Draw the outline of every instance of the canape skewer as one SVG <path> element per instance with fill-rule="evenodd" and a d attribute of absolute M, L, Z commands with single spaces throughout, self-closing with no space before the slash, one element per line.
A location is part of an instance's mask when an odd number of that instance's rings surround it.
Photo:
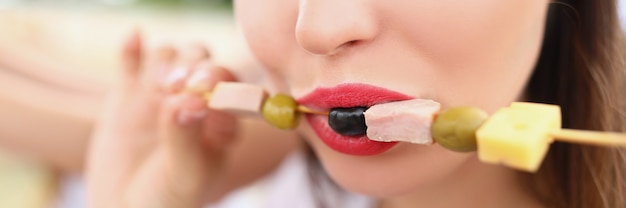
<path fill-rule="evenodd" d="M 378 141 L 399 141 L 423 144 L 429 144 L 433 141 L 453 151 L 478 151 L 479 160 L 488 163 L 503 164 L 510 167 L 532 172 L 537 170 L 553 141 L 609 146 L 626 146 L 626 134 L 622 133 L 567 129 L 561 129 L 561 112 L 559 106 L 546 104 L 515 102 L 509 107 L 502 108 L 489 117 L 480 109 L 469 107 L 451 108 L 440 112 L 439 104 L 434 101 L 415 99 L 416 100 L 401 101 L 371 106 L 364 114 L 365 123 L 358 123 L 366 128 L 368 138 Z M 212 92 L 201 93 L 210 108 L 238 113 L 262 115 L 267 122 L 280 129 L 296 129 L 301 114 L 315 114 L 332 116 L 329 112 L 319 111 L 300 105 L 291 96 L 279 94 L 269 96 L 265 90 L 259 86 L 243 83 L 223 82 L 217 84 Z M 398 126 L 402 128 L 390 129 Z"/>

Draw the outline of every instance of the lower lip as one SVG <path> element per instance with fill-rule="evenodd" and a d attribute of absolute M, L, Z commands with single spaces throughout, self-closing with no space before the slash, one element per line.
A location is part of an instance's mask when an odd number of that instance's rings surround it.
<path fill-rule="evenodd" d="M 365 107 L 387 102 L 412 99 L 410 96 L 378 87 L 370 85 L 355 83 L 348 83 L 329 88 L 319 88 L 310 94 L 299 99 L 298 103 L 318 109 L 328 109 L 340 107 L 351 107 L 360 106 Z M 306 119 L 319 138 L 330 148 L 341 153 L 360 156 L 367 156 L 380 154 L 395 146 L 398 142 L 381 142 L 370 140 L 366 135 L 360 136 L 345 136 L 337 133 L 328 125 L 328 116 L 320 115 L 307 114 Z"/>
<path fill-rule="evenodd" d="M 312 128 L 324 143 L 329 147 L 334 150 L 345 154 L 361 156 L 367 156 L 380 154 L 388 150 L 397 144 L 397 142 L 381 142 L 370 140 L 366 135 L 355 137 L 350 137 L 341 135 L 333 131 L 328 124 L 327 120 L 327 116 L 308 114 L 307 113 L 306 118 Z"/>

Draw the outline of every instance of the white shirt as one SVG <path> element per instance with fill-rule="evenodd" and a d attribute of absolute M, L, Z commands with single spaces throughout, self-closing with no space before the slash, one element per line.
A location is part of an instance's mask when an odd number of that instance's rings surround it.
<path fill-rule="evenodd" d="M 289 155 L 282 163 L 280 167 L 271 175 L 265 179 L 251 186 L 236 192 L 227 197 L 220 205 L 207 206 L 211 208 L 314 208 L 318 207 L 313 192 L 313 187 L 310 179 L 305 157 L 303 153 L 298 151 Z M 324 181 L 320 184 L 316 184 L 318 195 L 322 195 L 325 200 L 323 204 L 329 207 L 356 208 L 366 208 L 373 207 L 374 201 L 364 196 L 343 191 L 335 190 L 330 181 Z"/>

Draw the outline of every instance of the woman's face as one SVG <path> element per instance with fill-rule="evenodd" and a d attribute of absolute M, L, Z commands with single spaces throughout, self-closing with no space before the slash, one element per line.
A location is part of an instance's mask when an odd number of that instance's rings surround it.
<path fill-rule="evenodd" d="M 268 71 L 278 88 L 298 99 L 309 96 L 301 104 L 314 108 L 368 106 L 378 103 L 405 99 L 409 97 L 432 99 L 442 104 L 443 108 L 462 105 L 476 106 L 491 112 L 519 98 L 538 57 L 549 2 L 545 0 L 482 0 L 469 2 L 454 0 L 401 0 L 387 1 L 353 0 L 237 0 L 235 4 L 237 19 L 254 54 Z M 390 197 L 401 195 L 421 188 L 435 186 L 453 176 L 455 172 L 477 160 L 474 153 L 454 153 L 435 145 L 420 145 L 399 143 L 390 148 L 382 144 L 364 144 L 360 140 L 344 138 L 329 130 L 324 117 L 309 115 L 299 130 L 304 134 L 329 174 L 338 184 L 349 190 L 373 196 Z"/>

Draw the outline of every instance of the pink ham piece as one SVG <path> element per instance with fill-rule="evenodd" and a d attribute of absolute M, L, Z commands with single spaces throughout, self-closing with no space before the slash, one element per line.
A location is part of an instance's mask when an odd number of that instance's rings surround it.
<path fill-rule="evenodd" d="M 269 94 L 260 86 L 250 84 L 237 82 L 218 82 L 214 88 L 208 102 L 208 107 L 214 109 L 242 115 L 260 115 L 261 108 Z"/>
<path fill-rule="evenodd" d="M 398 141 L 420 144 L 432 144 L 433 140 L 431 134 L 431 126 L 434 116 L 439 112 L 441 108 L 440 104 L 431 100 L 417 99 L 402 101 L 374 105 L 364 112 L 365 120 L 367 127 L 367 137 L 372 140 L 385 142 Z"/>

